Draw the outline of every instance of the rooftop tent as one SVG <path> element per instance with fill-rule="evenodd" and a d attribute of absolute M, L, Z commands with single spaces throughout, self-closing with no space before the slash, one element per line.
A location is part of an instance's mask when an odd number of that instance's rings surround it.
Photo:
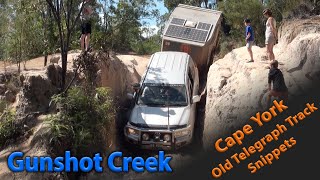
<path fill-rule="evenodd" d="M 216 28 L 216 25 L 220 23 L 221 12 L 209 9 L 201 8 L 181 4 L 176 8 L 175 8 L 170 17 L 165 29 L 164 34 L 164 38 L 172 38 L 184 40 L 194 44 L 198 46 L 203 46 L 211 39 L 214 32 Z"/>
<path fill-rule="evenodd" d="M 218 36 L 221 22 L 221 16 L 222 12 L 209 9 L 202 8 L 181 4 L 179 4 L 174 10 L 171 14 L 167 23 L 164 30 L 162 42 L 162 51 L 181 51 L 189 53 L 194 60 L 198 65 L 203 65 L 207 63 L 210 58 L 212 51 L 215 47 L 218 40 Z"/>

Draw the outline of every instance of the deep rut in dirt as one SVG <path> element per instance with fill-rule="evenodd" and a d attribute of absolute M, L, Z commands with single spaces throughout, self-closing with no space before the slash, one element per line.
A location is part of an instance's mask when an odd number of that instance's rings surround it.
<path fill-rule="evenodd" d="M 166 152 L 173 157 L 178 154 L 187 155 L 193 156 L 194 153 L 202 150 L 202 141 L 204 125 L 205 114 L 206 98 L 206 89 L 207 75 L 209 67 L 204 70 L 199 70 L 199 94 L 202 94 L 201 101 L 197 105 L 197 112 L 195 124 L 194 135 L 193 140 L 191 144 L 181 148 L 176 151 Z M 159 151 L 142 150 L 126 142 L 123 131 L 124 127 L 128 121 L 130 113 L 130 102 L 126 102 L 124 106 L 121 106 L 118 112 L 117 121 L 117 127 L 120 151 L 124 152 L 124 154 L 135 156 L 146 156 L 144 157 L 156 155 Z"/>

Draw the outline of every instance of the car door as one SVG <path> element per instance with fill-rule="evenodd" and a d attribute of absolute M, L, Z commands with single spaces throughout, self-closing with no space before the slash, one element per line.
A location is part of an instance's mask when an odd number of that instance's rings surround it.
<path fill-rule="evenodd" d="M 193 80 L 193 96 L 198 95 L 199 95 L 199 79 L 198 70 L 196 66 L 191 57 L 190 58 L 189 69 L 190 69 Z"/>
<path fill-rule="evenodd" d="M 197 85 L 199 80 L 196 77 L 196 70 L 194 65 L 191 59 L 189 62 L 188 72 L 189 84 L 189 88 L 191 92 L 189 93 L 190 95 L 190 103 L 191 101 L 190 108 L 191 106 L 190 113 L 190 120 L 192 127 L 192 131 L 193 131 L 195 119 L 196 117 L 196 103 L 192 103 L 192 100 L 193 96 L 198 95 L 198 85 Z"/>

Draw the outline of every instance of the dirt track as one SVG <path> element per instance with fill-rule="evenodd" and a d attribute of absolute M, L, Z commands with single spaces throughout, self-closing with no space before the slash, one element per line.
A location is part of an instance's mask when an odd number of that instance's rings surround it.
<path fill-rule="evenodd" d="M 44 56 L 40 57 L 39 57 L 26 61 L 26 62 L 21 62 L 21 70 L 24 71 L 32 71 L 43 70 L 44 68 Z M 13 64 L 9 62 L 0 61 L 0 72 L 7 71 L 11 72 L 13 71 L 17 71 L 18 69 L 18 68 L 17 64 Z M 73 51 L 70 51 L 68 55 L 68 63 L 71 63 L 73 58 L 79 54 L 81 52 L 77 50 Z M 57 54 L 53 54 L 48 56 L 47 65 L 49 65 L 51 57 L 55 56 L 60 56 L 60 54 L 58 52 Z M 61 64 L 61 61 L 59 61 L 59 64 Z M 25 67 L 24 68 L 24 63 L 25 63 Z"/>
<path fill-rule="evenodd" d="M 165 154 L 173 157 L 171 164 L 174 169 L 181 167 L 187 163 L 192 161 L 196 153 L 200 153 L 201 147 L 201 140 L 202 136 L 204 115 L 205 105 L 205 97 L 204 95 L 201 101 L 198 106 L 198 118 L 195 127 L 195 133 L 194 140 L 192 144 L 179 150 L 176 152 L 168 152 Z M 121 55 L 116 55 L 128 68 L 130 72 L 133 68 L 140 76 L 144 73 L 149 61 L 150 55 L 136 56 L 138 55 Z M 27 71 L 32 72 L 40 71 L 44 70 L 44 57 L 40 57 L 27 61 L 25 70 L 23 68 L 23 64 L 21 64 L 21 70 Z M 158 151 L 142 151 L 137 149 L 131 148 L 126 145 L 120 147 L 123 152 L 128 155 L 137 156 L 156 156 Z M 147 173 L 139 174 L 132 172 L 131 173 L 125 174 L 115 177 L 122 179 L 129 179 L 144 178 L 142 179 L 157 177 L 163 174 L 149 174 Z M 69 65 L 71 64 L 73 58 L 79 54 L 78 52 L 70 52 L 68 56 L 68 64 L 68 68 L 73 67 Z M 88 176 L 94 178 L 97 177 L 110 177 L 110 172 L 109 172 L 98 175 L 96 173 Z M 201 73 L 200 81 L 201 92 L 204 87 L 206 79 L 202 78 L 207 76 Z M 13 65 L 7 65 L 7 71 L 17 71 L 17 67 L 14 63 Z M 4 70 L 4 65 L 1 61 L 0 68 L 0 72 Z M 50 64 L 50 60 L 51 56 L 48 56 L 48 64 Z M 57 57 L 60 54 L 56 54 Z M 61 64 L 61 62 L 58 63 Z"/>

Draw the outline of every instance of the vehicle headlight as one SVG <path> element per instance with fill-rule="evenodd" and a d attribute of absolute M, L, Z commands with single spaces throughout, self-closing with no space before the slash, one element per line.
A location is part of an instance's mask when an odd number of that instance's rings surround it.
<path fill-rule="evenodd" d="M 132 135 L 137 136 L 139 135 L 139 131 L 135 129 L 131 128 L 128 128 L 127 131 L 128 135 Z"/>
<path fill-rule="evenodd" d="M 146 133 L 145 132 L 142 136 L 142 140 L 144 141 L 148 141 L 150 138 L 150 136 Z"/>
<path fill-rule="evenodd" d="M 169 134 L 165 134 L 164 137 L 164 141 L 168 141 L 167 142 L 171 141 L 171 135 Z"/>
<path fill-rule="evenodd" d="M 186 130 L 184 130 L 175 132 L 175 137 L 179 137 L 186 136 L 190 134 L 190 130 L 188 129 Z"/>

